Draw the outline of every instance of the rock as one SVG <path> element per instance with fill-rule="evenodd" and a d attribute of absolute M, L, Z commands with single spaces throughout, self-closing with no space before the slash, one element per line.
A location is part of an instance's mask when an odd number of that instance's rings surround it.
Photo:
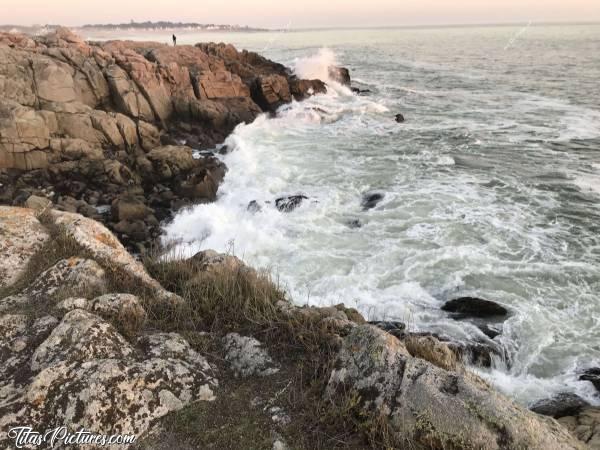
<path fill-rule="evenodd" d="M 361 205 L 365 211 L 374 208 L 377 204 L 383 200 L 384 196 L 384 194 L 378 193 L 366 193 L 368 194 L 364 194 L 361 203 Z"/>
<path fill-rule="evenodd" d="M 405 122 L 405 117 L 401 114 L 399 113 L 395 115 L 395 121 L 399 123 L 401 123 Z"/>
<path fill-rule="evenodd" d="M 508 366 L 510 366 L 510 361 L 508 356 L 501 346 L 497 344 L 493 345 L 488 343 L 469 341 L 464 342 L 448 341 L 444 341 L 460 360 L 468 364 L 476 366 L 489 368 L 493 366 L 495 359 L 502 361 Z"/>
<path fill-rule="evenodd" d="M 42 211 L 46 209 L 51 206 L 52 202 L 44 197 L 40 197 L 35 195 L 31 195 L 25 202 L 25 206 L 30 209 L 38 211 Z"/>
<path fill-rule="evenodd" d="M 592 382 L 595 388 L 599 391 L 600 391 L 600 368 L 590 368 L 585 370 L 579 378 L 580 380 Z"/>
<path fill-rule="evenodd" d="M 371 90 L 369 89 L 362 89 L 355 87 L 351 87 L 351 91 L 356 94 L 361 95 L 371 93 Z"/>
<path fill-rule="evenodd" d="M 44 245 L 50 237 L 46 229 L 38 220 L 33 210 L 0 206 L 0 288 L 12 285 L 24 272 L 31 259 Z"/>
<path fill-rule="evenodd" d="M 353 229 L 357 229 L 362 227 L 362 224 L 360 220 L 358 219 L 352 219 L 347 222 L 349 228 Z"/>
<path fill-rule="evenodd" d="M 343 67 L 333 66 L 328 67 L 328 74 L 330 79 L 341 84 L 346 86 L 350 86 L 351 82 L 350 74 L 348 69 Z"/>
<path fill-rule="evenodd" d="M 326 85 L 323 81 L 319 80 L 302 80 L 295 78 L 288 79 L 291 94 L 295 100 L 300 101 L 305 99 L 313 95 L 326 93 L 327 89 Z"/>
<path fill-rule="evenodd" d="M 508 316 L 508 310 L 504 307 L 492 301 L 469 297 L 461 297 L 447 302 L 442 306 L 442 310 L 453 313 L 459 314 L 464 316 L 481 317 Z"/>
<path fill-rule="evenodd" d="M 223 339 L 223 343 L 225 354 L 225 359 L 230 365 L 236 376 L 240 377 L 259 376 L 266 376 L 271 375 L 279 371 L 278 367 L 273 361 L 266 351 L 262 348 L 262 344 L 254 338 L 242 336 L 236 333 L 229 333 Z"/>
<path fill-rule="evenodd" d="M 58 310 L 64 313 L 77 309 L 85 310 L 89 310 L 89 303 L 87 299 L 79 297 L 70 297 L 56 304 L 55 307 Z"/>
<path fill-rule="evenodd" d="M 448 345 L 431 336 L 426 336 L 408 335 L 403 342 L 409 353 L 414 357 L 423 359 L 445 370 L 456 370 L 458 363 L 456 354 L 450 349 Z"/>
<path fill-rule="evenodd" d="M 111 211 L 113 216 L 116 221 L 128 221 L 143 220 L 153 212 L 146 206 L 142 200 L 130 195 L 123 195 L 113 201 Z"/>
<path fill-rule="evenodd" d="M 262 209 L 261 205 L 255 200 L 253 200 L 249 202 L 247 206 L 247 211 L 254 213 L 260 212 Z"/>
<path fill-rule="evenodd" d="M 208 272 L 206 273 L 217 272 L 234 273 L 240 271 L 252 271 L 254 270 L 248 267 L 238 258 L 234 256 L 226 254 L 218 253 L 212 250 L 205 250 L 195 254 L 190 260 L 194 262 L 196 267 L 199 272 Z"/>
<path fill-rule="evenodd" d="M 275 204 L 277 209 L 282 212 L 290 212 L 300 206 L 303 201 L 308 199 L 308 197 L 304 195 L 294 195 L 290 196 L 280 197 L 275 200 Z"/>
<path fill-rule="evenodd" d="M 52 302 L 58 292 L 64 292 L 101 291 L 106 287 L 105 271 L 93 260 L 76 257 L 72 257 L 58 261 L 55 265 L 41 273 L 36 279 L 19 293 L 0 300 L 0 311 L 19 305 L 28 304 L 32 306 L 43 307 L 47 302 Z"/>
<path fill-rule="evenodd" d="M 68 362 L 83 362 L 98 359 L 122 359 L 130 357 L 134 351 L 130 344 L 108 323 L 104 321 L 99 317 L 83 310 L 73 310 L 65 315 L 60 324 L 54 329 L 50 335 L 35 351 L 31 360 L 31 371 L 38 372 L 61 361 Z"/>
<path fill-rule="evenodd" d="M 576 415 L 589 405 L 589 403 L 577 395 L 570 393 L 560 393 L 550 398 L 539 400 L 530 406 L 531 410 L 539 414 L 553 417 L 557 419 L 566 416 L 572 416 Z"/>
<path fill-rule="evenodd" d="M 280 75 L 270 75 L 266 76 L 259 76 L 252 86 L 252 98 L 263 110 L 273 112 L 281 105 L 290 102 L 292 98 L 289 86 L 286 78 Z"/>
<path fill-rule="evenodd" d="M 130 336 L 136 335 L 142 328 L 145 323 L 147 316 L 140 299 L 134 295 L 128 294 L 118 294 L 114 293 L 104 295 L 96 298 L 90 302 L 89 309 L 93 312 L 116 324 L 121 331 Z"/>
<path fill-rule="evenodd" d="M 398 339 L 375 327 L 367 325 L 354 327 L 343 340 L 342 346 L 336 358 L 326 391 L 327 396 L 334 400 L 339 393 L 356 393 L 358 400 L 357 406 L 363 414 L 374 414 L 388 425 L 391 433 L 401 442 L 410 442 L 416 446 L 451 448 L 460 441 L 460 448 L 501 449 L 505 448 L 552 449 L 581 449 L 582 445 L 553 420 L 547 420 L 524 409 L 491 389 L 489 385 L 473 374 L 447 371 L 421 359 L 412 357 L 405 347 Z"/>
<path fill-rule="evenodd" d="M 372 321 L 368 323 L 379 328 L 400 339 L 403 339 L 406 335 L 406 324 L 402 322 L 396 321 Z"/>
<path fill-rule="evenodd" d="M 564 426 L 578 439 L 585 443 L 592 450 L 600 450 L 600 408 L 594 407 L 587 407 L 574 416 L 566 416 L 557 420 Z"/>
<path fill-rule="evenodd" d="M 485 335 L 491 339 L 493 339 L 501 334 L 501 329 L 500 329 L 496 326 L 492 324 L 483 324 L 478 326 L 478 327 Z"/>
<path fill-rule="evenodd" d="M 57 226 L 61 227 L 72 239 L 89 252 L 99 261 L 105 261 L 138 284 L 139 288 L 150 290 L 159 302 L 163 302 L 171 306 L 181 304 L 182 300 L 179 296 L 165 290 L 157 281 L 150 277 L 140 262 L 134 259 L 111 232 L 99 223 L 76 214 L 56 211 L 52 211 L 52 216 Z"/>

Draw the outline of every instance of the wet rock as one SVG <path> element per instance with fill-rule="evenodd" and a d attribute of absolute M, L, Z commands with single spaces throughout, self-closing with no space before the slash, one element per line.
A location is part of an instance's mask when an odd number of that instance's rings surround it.
<path fill-rule="evenodd" d="M 292 98 L 288 82 L 286 78 L 280 75 L 269 75 L 267 76 L 259 76 L 251 87 L 252 97 L 255 102 L 264 110 L 273 112 L 280 106 L 291 101 Z"/>
<path fill-rule="evenodd" d="M 272 375 L 280 370 L 268 354 L 262 347 L 262 344 L 257 340 L 251 337 L 242 336 L 236 333 L 229 333 L 223 339 L 223 344 L 225 352 L 225 359 L 230 365 L 236 376 L 240 377 L 259 376 L 265 376 Z"/>
<path fill-rule="evenodd" d="M 589 368 L 584 371 L 579 378 L 580 380 L 585 381 L 590 381 L 599 392 L 600 390 L 600 368 Z"/>
<path fill-rule="evenodd" d="M 350 86 L 351 82 L 350 72 L 347 68 L 336 66 L 330 66 L 328 69 L 328 74 L 330 79 L 339 83 L 346 86 Z"/>
<path fill-rule="evenodd" d="M 326 391 L 328 397 L 334 399 L 341 392 L 355 392 L 360 400 L 357 406 L 366 413 L 379 414 L 397 437 L 415 444 L 429 447 L 433 441 L 441 448 L 460 441 L 460 448 L 481 448 L 493 450 L 505 448 L 526 448 L 542 450 L 550 448 L 577 449 L 582 447 L 567 431 L 553 421 L 548 421 L 522 408 L 503 396 L 493 391 L 489 385 L 473 374 L 445 370 L 419 358 L 412 357 L 403 344 L 396 338 L 375 327 L 366 325 L 353 328 L 343 341 L 341 349 L 336 358 Z"/>
<path fill-rule="evenodd" d="M 255 200 L 253 200 L 249 202 L 247 206 L 247 211 L 254 213 L 260 212 L 262 209 L 262 208 L 259 203 Z"/>
<path fill-rule="evenodd" d="M 351 87 L 351 91 L 359 95 L 363 95 L 366 94 L 371 93 L 371 90 L 369 89 L 362 89 L 355 87 Z"/>
<path fill-rule="evenodd" d="M 489 343 L 469 341 L 463 342 L 450 341 L 442 339 L 457 356 L 459 360 L 463 361 L 467 364 L 482 367 L 489 368 L 493 366 L 495 359 L 503 361 L 510 366 L 510 362 L 506 353 L 502 347 L 497 344 L 494 345 Z"/>
<path fill-rule="evenodd" d="M 498 336 L 502 333 L 500 328 L 496 325 L 490 324 L 482 324 L 477 327 L 485 334 L 485 335 L 491 339 L 493 339 Z"/>
<path fill-rule="evenodd" d="M 492 301 L 470 297 L 463 297 L 448 301 L 442 306 L 442 310 L 464 316 L 477 317 L 508 316 L 508 310 L 504 307 Z"/>
<path fill-rule="evenodd" d="M 302 80 L 295 78 L 290 78 L 289 83 L 290 91 L 295 100 L 300 101 L 305 99 L 310 96 L 318 94 L 322 94 L 327 92 L 326 84 L 320 80 Z"/>
<path fill-rule="evenodd" d="M 553 417 L 557 419 L 566 416 L 572 416 L 576 415 L 589 405 L 589 403 L 577 395 L 572 393 L 560 393 L 550 398 L 539 400 L 530 406 L 531 410 L 539 414 Z"/>
<path fill-rule="evenodd" d="M 363 206 L 363 210 L 368 210 L 374 208 L 377 204 L 383 200 L 384 196 L 384 194 L 380 193 L 366 193 L 368 194 L 364 194 L 361 203 L 362 208 Z"/>
<path fill-rule="evenodd" d="M 395 121 L 399 123 L 401 123 L 405 122 L 405 117 L 403 116 L 404 115 L 399 113 L 395 115 Z"/>
<path fill-rule="evenodd" d="M 368 323 L 373 325 L 387 332 L 400 339 L 404 338 L 406 334 L 406 325 L 404 322 L 394 321 L 372 321 Z"/>
<path fill-rule="evenodd" d="M 308 199 L 308 197 L 303 195 L 293 195 L 291 196 L 280 197 L 275 200 L 275 204 L 277 209 L 282 212 L 290 212 L 292 211 L 302 204 L 303 201 Z"/>
<path fill-rule="evenodd" d="M 362 224 L 360 220 L 358 219 L 352 219 L 347 222 L 349 228 L 353 229 L 357 229 L 362 227 Z"/>

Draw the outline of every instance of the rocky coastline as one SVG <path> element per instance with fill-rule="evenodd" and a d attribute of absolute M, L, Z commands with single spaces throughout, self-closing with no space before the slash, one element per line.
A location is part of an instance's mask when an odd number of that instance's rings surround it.
<path fill-rule="evenodd" d="M 148 256 L 164 220 L 186 205 L 214 201 L 227 168 L 210 152 L 194 153 L 192 149 L 216 149 L 239 123 L 249 123 L 262 113 L 274 114 L 281 105 L 327 91 L 322 80 L 300 80 L 288 69 L 257 54 L 220 43 L 172 47 L 156 43 L 123 41 L 86 42 L 65 28 L 39 38 L 0 32 L 0 206 L 0 244 L 0 448 L 13 448 L 10 428 L 26 425 L 41 431 L 59 425 L 106 434 L 117 432 L 139 436 L 133 449 L 261 448 L 571 449 L 600 448 L 600 410 L 572 396 L 548 399 L 527 410 L 499 393 L 468 369 L 468 365 L 490 366 L 492 359 L 506 357 L 493 340 L 511 311 L 491 301 L 468 297 L 449 300 L 443 307 L 454 319 L 474 323 L 490 338 L 489 342 L 457 343 L 430 333 L 413 333 L 400 322 L 367 322 L 357 311 L 342 305 L 324 308 L 294 306 L 267 275 L 246 266 L 236 257 L 204 251 L 184 261 L 165 261 Z M 306 198 L 277 198 L 276 207 L 286 213 Z M 345 68 L 331 68 L 330 76 L 349 86 L 351 76 Z M 373 193 L 363 199 L 363 208 L 373 207 L 384 195 Z M 598 387 L 598 370 L 591 368 L 580 376 Z"/>
<path fill-rule="evenodd" d="M 326 87 L 320 80 L 300 80 L 286 68 L 255 53 L 238 50 L 227 44 L 203 44 L 174 47 L 152 42 L 113 41 L 98 43 L 85 42 L 67 29 L 58 29 L 49 35 L 33 38 L 20 34 L 0 33 L 0 204 L 37 207 L 49 202 L 57 209 L 81 214 L 104 223 L 132 250 L 139 252 L 149 248 L 160 232 L 159 224 L 184 205 L 213 201 L 227 167 L 209 153 L 194 157 L 191 149 L 210 149 L 221 143 L 238 124 L 251 122 L 262 112 L 273 113 L 283 104 L 325 91 Z"/>

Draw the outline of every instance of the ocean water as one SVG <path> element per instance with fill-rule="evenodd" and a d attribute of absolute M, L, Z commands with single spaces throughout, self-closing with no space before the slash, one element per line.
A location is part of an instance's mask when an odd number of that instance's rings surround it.
<path fill-rule="evenodd" d="M 297 304 L 328 305 L 343 302 L 358 309 L 371 319 L 405 320 L 412 330 L 433 331 L 458 339 L 490 342 L 476 326 L 453 320 L 439 308 L 447 299 L 469 295 L 486 298 L 507 306 L 512 312 L 494 343 L 505 348 L 510 358 L 478 371 L 506 393 L 525 404 L 556 392 L 575 392 L 598 405 L 600 400 L 591 383 L 578 381 L 577 371 L 600 363 L 600 82 L 600 25 L 544 26 L 533 23 L 520 26 L 342 30 L 233 34 L 182 34 L 178 42 L 223 41 L 259 52 L 291 67 L 301 76 L 327 78 L 326 66 L 334 61 L 350 69 L 355 86 L 372 91 L 360 96 L 332 82 L 328 93 L 281 108 L 275 118 L 260 117 L 252 124 L 239 126 L 226 142 L 234 150 L 222 158 L 230 169 L 215 204 L 196 206 L 177 215 L 165 228 L 166 239 L 180 242 L 177 251 L 190 253 L 207 248 L 234 253 L 251 264 L 271 270 Z M 310 198 L 291 213 L 279 213 L 272 203 L 276 197 L 301 193 Z M 361 195 L 372 192 L 384 193 L 384 200 L 372 210 L 362 211 Z M 249 212 L 246 205 L 255 199 L 262 207 L 261 212 Z M 398 125 L 394 120 L 395 113 L 403 113 L 407 122 Z M 363 227 L 351 228 L 347 223 L 357 219 Z M 157 40 L 155 35 L 135 38 Z"/>

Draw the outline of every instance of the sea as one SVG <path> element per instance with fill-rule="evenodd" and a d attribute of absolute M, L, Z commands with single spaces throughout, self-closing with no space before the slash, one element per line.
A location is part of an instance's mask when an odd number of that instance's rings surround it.
<path fill-rule="evenodd" d="M 177 255 L 190 255 L 205 248 L 234 254 L 250 264 L 269 271 L 295 304 L 320 306 L 344 303 L 361 311 L 370 320 L 404 321 L 412 332 L 433 332 L 459 341 L 480 342 L 502 348 L 506 356 L 494 359 L 492 368 L 472 368 L 503 392 L 525 405 L 561 392 L 577 393 L 593 404 L 600 405 L 600 397 L 590 382 L 578 380 L 580 371 L 600 365 L 600 25 L 547 25 L 530 22 L 517 25 L 364 29 L 295 30 L 252 33 L 179 33 L 178 44 L 219 41 L 254 51 L 292 68 L 299 77 L 324 79 L 329 84 L 328 93 L 281 107 L 273 118 L 264 114 L 251 124 L 238 126 L 225 142 L 231 152 L 221 157 L 229 169 L 216 202 L 188 208 L 164 225 L 165 241 L 175 242 Z M 455 320 L 440 308 L 448 299 L 466 296 L 488 299 L 508 307 L 510 315 L 493 341 L 471 322 Z M 340 65 L 351 70 L 352 85 L 366 92 L 358 94 L 328 78 L 327 66 Z M 273 200 L 290 194 L 308 197 L 292 212 L 279 212 Z M 170 42 L 171 34 L 131 32 L 110 37 Z M 362 198 L 377 192 L 384 198 L 372 209 L 363 209 Z M 399 113 L 406 118 L 402 124 L 394 119 Z M 261 210 L 247 207 L 254 200 Z"/>

